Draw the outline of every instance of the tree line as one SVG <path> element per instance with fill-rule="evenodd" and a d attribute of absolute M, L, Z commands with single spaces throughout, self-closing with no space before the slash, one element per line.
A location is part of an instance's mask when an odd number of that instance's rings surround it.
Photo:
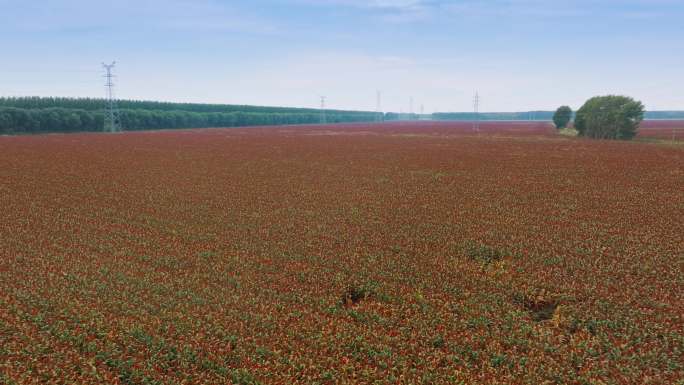
<path fill-rule="evenodd" d="M 119 122 L 125 131 L 140 130 L 194 128 L 259 126 L 266 125 L 309 124 L 319 123 L 321 119 L 320 111 L 313 109 L 305 109 L 270 107 L 262 107 L 244 106 L 194 104 L 127 101 L 118 101 L 120 107 Z M 104 101 L 100 99 L 41 98 L 35 97 L 26 98 L 0 98 L 0 134 L 100 131 L 104 129 Z M 324 119 L 328 123 L 357 122 L 368 122 L 386 118 L 373 112 L 326 110 Z"/>
<path fill-rule="evenodd" d="M 520 120 L 551 121 L 555 115 L 553 111 L 528 111 L 524 112 L 488 112 L 476 114 L 473 112 L 439 112 L 432 114 L 432 120 L 441 120 L 468 121 L 477 119 L 487 121 L 492 120 L 496 121 L 505 120 Z M 684 111 L 646 111 L 644 114 L 644 119 L 655 120 L 680 120 L 684 119 Z M 574 111 L 571 115 L 572 119 L 576 118 Z"/>
<path fill-rule="evenodd" d="M 120 125 L 126 131 L 143 130 L 190 128 L 231 127 L 299 124 L 314 124 L 320 122 L 320 113 L 275 113 L 233 112 L 223 113 L 217 112 L 205 113 L 182 111 L 164 111 L 138 110 L 120 110 Z M 55 108 L 37 109 L 24 109 L 9 107 L 0 107 L 0 134 L 14 134 L 29 133 L 103 131 L 104 125 L 104 113 L 100 111 L 91 111 L 76 109 Z M 325 116 L 327 123 L 358 122 L 367 122 L 376 120 L 378 116 L 374 113 L 362 112 L 349 112 L 343 113 L 327 112 Z"/>
<path fill-rule="evenodd" d="M 524 121 L 528 120 L 543 121 L 547 121 L 552 120 L 553 112 L 549 111 L 528 111 L 526 112 L 486 112 L 482 113 L 466 112 L 437 112 L 432 114 L 433 120 L 450 121 L 469 121 L 479 119 L 477 120 L 490 121 Z"/>
<path fill-rule="evenodd" d="M 319 109 L 305 108 L 277 107 L 217 104 L 181 103 L 136 100 L 117 100 L 118 107 L 124 110 L 176 111 L 182 111 L 204 113 L 218 112 L 222 113 L 235 112 L 274 113 L 316 113 Z M 99 111 L 103 109 L 105 103 L 103 99 L 97 98 L 42 97 L 0 97 L 0 107 L 11 107 L 25 109 L 37 109 L 58 108 L 78 110 Z M 333 113 L 350 112 L 341 110 L 327 110 Z"/>

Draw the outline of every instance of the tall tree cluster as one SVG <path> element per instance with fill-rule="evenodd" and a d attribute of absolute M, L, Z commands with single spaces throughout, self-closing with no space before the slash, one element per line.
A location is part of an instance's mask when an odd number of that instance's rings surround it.
<path fill-rule="evenodd" d="M 572 109 L 568 106 L 560 106 L 554 114 L 553 121 L 557 129 L 562 129 L 567 127 L 572 118 Z"/>
<path fill-rule="evenodd" d="M 575 127 L 580 136 L 584 136 L 596 139 L 618 139 L 629 140 L 636 136 L 639 126 L 643 120 L 644 116 L 644 107 L 642 103 L 631 98 L 624 96 L 609 95 L 590 98 L 578 111 L 575 118 Z"/>

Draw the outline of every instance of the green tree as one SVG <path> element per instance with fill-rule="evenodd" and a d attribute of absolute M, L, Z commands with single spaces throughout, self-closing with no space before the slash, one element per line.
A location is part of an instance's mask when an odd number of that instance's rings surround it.
<path fill-rule="evenodd" d="M 69 112 L 67 113 L 63 113 L 62 117 L 62 121 L 63 127 L 65 131 L 77 131 L 81 130 L 82 126 L 82 122 L 79 114 L 74 112 Z"/>
<path fill-rule="evenodd" d="M 40 126 L 43 131 L 54 132 L 61 132 L 65 131 L 64 127 L 63 120 L 64 115 L 62 110 L 54 108 L 49 109 L 41 110 L 41 124 Z"/>
<path fill-rule="evenodd" d="M 13 121 L 12 117 L 10 113 L 4 109 L 0 109 L 0 134 L 4 134 L 11 133 L 13 130 L 14 124 L 13 126 Z"/>
<path fill-rule="evenodd" d="M 76 112 L 79 116 L 79 117 L 81 124 L 81 129 L 85 131 L 94 131 L 95 129 L 95 117 L 93 113 L 83 110 L 79 110 Z"/>
<path fill-rule="evenodd" d="M 644 107 L 642 103 L 629 97 L 610 95 L 608 96 L 594 97 L 588 100 L 577 112 L 575 120 L 575 127 L 580 135 L 592 138 L 601 139 L 632 139 L 636 134 L 644 115 Z"/>
<path fill-rule="evenodd" d="M 572 115 L 572 109 L 568 106 L 560 106 L 556 111 L 553 117 L 553 121 L 557 129 L 566 128 L 571 119 Z"/>

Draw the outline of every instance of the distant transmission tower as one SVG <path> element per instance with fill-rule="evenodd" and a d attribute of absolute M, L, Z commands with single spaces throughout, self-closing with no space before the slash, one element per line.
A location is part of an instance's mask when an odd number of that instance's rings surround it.
<path fill-rule="evenodd" d="M 376 94 L 376 121 L 379 122 L 384 120 L 383 117 L 381 99 L 381 91 L 378 90 Z"/>
<path fill-rule="evenodd" d="M 106 80 L 105 86 L 106 88 L 106 94 L 104 122 L 104 132 L 119 132 L 121 131 L 118 107 L 114 95 L 114 84 L 113 80 L 114 76 L 112 72 L 116 64 L 115 61 L 110 64 L 101 63 L 106 72 L 104 76 Z"/>
<path fill-rule="evenodd" d="M 411 96 L 409 100 L 409 120 L 413 120 L 414 118 L 414 106 L 413 108 L 414 102 L 414 98 Z"/>
<path fill-rule="evenodd" d="M 321 124 L 325 124 L 327 123 L 326 120 L 326 96 L 320 96 L 320 122 Z"/>
<path fill-rule="evenodd" d="M 474 115 L 475 115 L 473 123 L 473 131 L 478 132 L 479 132 L 480 124 L 480 116 L 479 111 L 480 97 L 478 92 L 476 92 L 474 98 L 473 97 Z"/>

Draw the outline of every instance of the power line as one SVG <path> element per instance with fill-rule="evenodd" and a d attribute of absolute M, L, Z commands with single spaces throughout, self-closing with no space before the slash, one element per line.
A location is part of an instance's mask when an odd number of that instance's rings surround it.
<path fill-rule="evenodd" d="M 114 94 L 113 70 L 116 64 L 115 61 L 110 64 L 101 63 L 106 73 L 104 76 L 106 80 L 105 86 L 106 88 L 105 114 L 104 127 L 104 132 L 119 132 L 121 131 L 118 107 Z"/>

